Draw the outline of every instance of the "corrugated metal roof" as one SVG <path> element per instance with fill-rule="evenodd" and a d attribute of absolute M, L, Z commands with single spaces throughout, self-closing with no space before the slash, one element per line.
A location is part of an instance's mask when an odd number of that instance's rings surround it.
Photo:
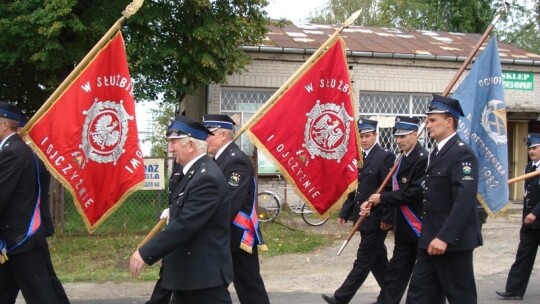
<path fill-rule="evenodd" d="M 421 31 L 390 28 L 384 28 L 351 26 L 343 31 L 342 35 L 346 42 L 347 51 L 349 56 L 394 58 L 462 61 L 466 58 L 480 38 L 481 34 L 470 34 L 446 32 Z M 245 51 L 275 52 L 284 53 L 312 53 L 328 39 L 338 28 L 330 25 L 321 25 L 297 22 L 289 24 L 282 28 L 271 27 L 266 39 L 260 46 L 244 46 Z M 540 55 L 517 48 L 499 41 L 499 50 L 502 63 L 525 65 L 540 65 Z"/>

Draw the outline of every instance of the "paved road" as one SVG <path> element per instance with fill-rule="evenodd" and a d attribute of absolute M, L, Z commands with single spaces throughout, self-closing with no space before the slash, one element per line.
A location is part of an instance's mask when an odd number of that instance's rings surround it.
<path fill-rule="evenodd" d="M 261 272 L 268 290 L 272 304 L 303 304 L 324 303 L 320 296 L 321 293 L 331 293 L 340 285 L 350 269 L 357 249 L 359 239 L 356 235 L 340 257 L 335 255 L 342 241 L 338 237 L 346 234 L 349 228 L 339 227 L 333 223 L 328 223 L 315 229 L 323 234 L 337 235 L 334 246 L 317 250 L 308 254 L 293 254 L 261 259 Z M 528 290 L 523 301 L 503 301 L 494 292 L 504 289 L 507 273 L 514 259 L 519 239 L 520 213 L 521 204 L 510 205 L 512 209 L 509 215 L 494 219 L 489 219 L 483 228 L 484 246 L 475 250 L 474 261 L 479 303 L 500 303 L 504 304 L 515 303 L 536 304 L 540 303 L 540 259 L 537 260 L 529 285 Z M 116 304 L 142 304 L 148 299 L 153 287 L 153 282 L 141 282 L 139 283 L 105 283 L 101 284 L 85 283 L 75 283 L 65 284 L 66 290 L 73 304 L 95 304 L 99 303 Z M 370 275 L 351 303 L 360 304 L 373 303 L 380 289 Z M 393 247 L 393 238 L 390 234 L 386 242 L 390 253 Z M 233 303 L 239 303 L 232 287 Z M 298 228 L 303 229 L 301 222 L 297 222 Z M 19 300 L 16 304 L 23 304 L 24 300 Z"/>

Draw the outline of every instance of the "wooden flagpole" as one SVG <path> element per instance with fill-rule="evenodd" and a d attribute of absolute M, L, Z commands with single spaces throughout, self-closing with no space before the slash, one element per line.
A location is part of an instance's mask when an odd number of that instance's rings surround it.
<path fill-rule="evenodd" d="M 447 96 L 450 92 L 482 45 L 485 41 L 495 25 L 501 17 L 503 11 L 506 11 L 508 3 L 505 3 L 499 10 L 497 14 L 470 53 L 446 88 L 442 95 Z M 368 215 L 362 215 L 353 226 L 346 237 L 337 254 L 339 256 L 355 233 L 365 220 Z M 397 158 L 392 168 L 384 180 L 375 193 L 376 194 L 380 194 L 393 175 L 396 171 L 402 157 L 404 153 L 400 153 Z M 426 124 L 426 120 L 424 120 L 419 128 L 418 137 L 420 137 L 425 130 Z M 368 206 L 371 210 L 373 206 L 373 202 L 368 202 Z"/>
<path fill-rule="evenodd" d="M 317 59 L 323 55 L 329 45 L 333 43 L 342 32 L 344 29 L 353 24 L 360 14 L 362 10 L 358 10 L 350 16 L 334 34 L 328 38 L 304 64 L 263 104 L 263 105 L 242 127 L 235 135 L 234 141 L 263 115 L 266 111 L 295 83 L 297 79 L 309 69 Z"/>
<path fill-rule="evenodd" d="M 540 171 L 535 171 L 528 173 L 508 180 L 508 184 L 511 184 L 525 179 L 532 178 L 538 175 L 540 175 Z"/>
<path fill-rule="evenodd" d="M 24 128 L 21 130 L 21 134 L 26 134 L 28 130 L 35 122 L 40 117 L 41 117 L 66 90 L 103 47 L 112 37 L 117 32 L 124 21 L 136 13 L 143 4 L 144 0 L 133 0 L 125 9 L 122 13 L 122 15 L 96 44 L 86 55 L 66 78 L 57 88 L 34 115 L 31 118 Z"/>

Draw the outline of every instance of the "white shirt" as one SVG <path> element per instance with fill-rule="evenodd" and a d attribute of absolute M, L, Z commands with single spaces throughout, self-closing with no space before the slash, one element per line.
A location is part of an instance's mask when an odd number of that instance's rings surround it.
<path fill-rule="evenodd" d="M 4 144 L 7 140 L 7 139 L 16 134 L 17 133 L 13 133 L 9 135 L 4 138 L 0 143 L 0 149 L 2 148 Z"/>
<path fill-rule="evenodd" d="M 205 153 L 204 153 L 202 154 L 201 154 L 190 161 L 183 167 L 183 174 L 186 175 L 189 170 L 194 163 L 199 159 L 205 155 Z"/>
<path fill-rule="evenodd" d="M 457 132 L 455 132 L 440 142 L 438 143 L 437 144 L 438 151 L 442 151 L 441 150 L 444 146 L 453 136 L 457 134 Z"/>
<path fill-rule="evenodd" d="M 228 146 L 229 145 L 231 145 L 229 144 L 233 142 L 231 141 L 230 141 L 219 149 L 214 157 L 216 159 L 220 158 L 219 157 Z"/>

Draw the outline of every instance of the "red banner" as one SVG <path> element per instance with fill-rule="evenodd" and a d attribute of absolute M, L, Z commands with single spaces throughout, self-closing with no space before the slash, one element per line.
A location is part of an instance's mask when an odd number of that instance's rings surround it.
<path fill-rule="evenodd" d="M 357 161 L 359 161 L 358 134 L 355 120 L 350 78 L 342 39 L 338 38 L 321 57 L 296 79 L 288 90 L 252 125 L 248 132 L 255 145 L 269 156 L 289 182 L 294 184 L 304 199 L 320 214 L 326 213 L 334 204 L 342 202 L 350 191 L 357 188 Z"/>
<path fill-rule="evenodd" d="M 142 153 L 139 147 L 138 134 L 135 118 L 135 108 L 132 83 L 128 68 L 123 38 L 120 31 L 96 56 L 46 112 L 41 115 L 28 129 L 28 135 L 33 143 L 33 148 L 44 161 L 53 175 L 63 183 L 73 196 L 75 205 L 82 216 L 89 232 L 93 232 L 125 199 L 128 195 L 144 183 L 144 166 Z"/>

